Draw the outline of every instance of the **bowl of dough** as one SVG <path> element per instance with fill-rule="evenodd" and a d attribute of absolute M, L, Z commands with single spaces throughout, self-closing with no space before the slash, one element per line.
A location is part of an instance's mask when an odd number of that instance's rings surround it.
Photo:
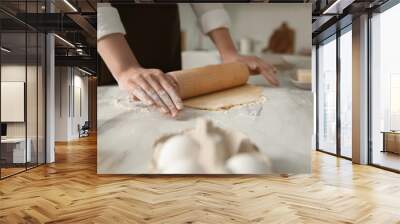
<path fill-rule="evenodd" d="M 150 166 L 151 173 L 164 174 L 267 174 L 271 173 L 271 163 L 268 157 L 262 154 L 259 150 L 256 145 L 252 143 L 248 137 L 244 134 L 235 130 L 225 129 L 215 126 L 211 121 L 204 119 L 198 119 L 194 128 L 185 130 L 178 133 L 165 134 L 157 139 L 154 144 L 154 148 L 153 157 Z"/>

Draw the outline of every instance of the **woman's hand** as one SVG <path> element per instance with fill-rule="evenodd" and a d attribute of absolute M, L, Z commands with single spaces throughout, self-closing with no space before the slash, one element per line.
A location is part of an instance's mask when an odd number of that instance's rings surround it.
<path fill-rule="evenodd" d="M 148 105 L 155 105 L 160 108 L 163 113 L 170 114 L 173 116 L 176 116 L 179 110 L 183 109 L 183 104 L 181 99 L 178 93 L 178 87 L 176 83 L 171 76 L 170 78 L 160 70 L 156 69 L 147 69 L 139 67 L 135 68 L 131 68 L 123 72 L 118 75 L 117 81 L 121 89 L 128 91 L 131 96 L 138 99 Z"/>
<path fill-rule="evenodd" d="M 146 69 L 141 67 L 129 46 L 123 34 L 115 33 L 104 37 L 97 41 L 97 49 L 103 59 L 117 81 L 120 87 L 139 99 L 143 102 L 149 105 L 155 105 L 159 107 L 162 112 L 170 114 L 174 116 L 184 107 L 177 91 L 177 85 L 171 78 L 167 76 L 161 71 L 157 69 Z"/>
<path fill-rule="evenodd" d="M 209 37 L 211 38 L 219 52 L 224 63 L 235 62 L 240 62 L 246 64 L 249 68 L 251 74 L 259 74 L 263 75 L 266 80 L 273 86 L 278 86 L 279 82 L 276 76 L 276 69 L 271 65 L 259 58 L 255 56 L 244 56 L 238 54 L 231 37 L 228 28 L 221 27 L 213 30 L 208 33 Z"/>
<path fill-rule="evenodd" d="M 224 57 L 222 59 L 224 63 L 235 62 L 239 62 L 243 63 L 247 65 L 252 75 L 253 74 L 261 74 L 270 84 L 274 86 L 278 86 L 279 85 L 279 81 L 276 77 L 276 68 L 258 57 L 254 56 L 245 56 L 237 54 L 232 55 Z"/>

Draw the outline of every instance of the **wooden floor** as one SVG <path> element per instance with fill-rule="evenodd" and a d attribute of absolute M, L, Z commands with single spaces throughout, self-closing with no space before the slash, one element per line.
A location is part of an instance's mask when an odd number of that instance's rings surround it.
<path fill-rule="evenodd" d="M 2 178 L 5 177 L 21 172 L 22 172 L 26 170 L 25 166 L 24 168 L 1 168 L 1 176 Z"/>
<path fill-rule="evenodd" d="M 5 178 L 9 176 L 14 175 L 18 173 L 26 171 L 28 169 L 36 168 L 37 164 L 27 164 L 27 167 L 25 167 L 25 164 L 21 164 L 23 165 L 18 165 L 18 167 L 13 167 L 1 168 L 1 178 Z"/>
<path fill-rule="evenodd" d="M 90 137 L 80 141 L 57 145 L 57 163 L 40 167 L 0 181 L 0 223 L 165 223 L 303 223 L 400 223 L 400 175 L 368 166 L 353 165 L 348 161 L 321 153 L 313 152 L 313 174 L 286 177 L 256 176 L 226 177 L 198 176 L 184 177 L 96 176 L 96 138 Z"/>
<path fill-rule="evenodd" d="M 396 170 L 400 170 L 400 154 L 397 154 L 389 152 L 374 151 L 373 158 L 374 165 L 375 164 L 380 165 L 382 166 L 391 168 Z"/>

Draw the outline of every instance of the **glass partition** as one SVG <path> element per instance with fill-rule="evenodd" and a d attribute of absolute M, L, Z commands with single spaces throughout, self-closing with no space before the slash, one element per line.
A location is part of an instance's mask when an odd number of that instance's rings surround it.
<path fill-rule="evenodd" d="M 370 158 L 372 164 L 395 170 L 400 171 L 400 64 L 398 59 L 398 55 L 400 51 L 400 30 L 395 28 L 400 20 L 400 3 L 379 14 L 374 15 L 371 19 L 371 27 L 372 31 L 371 56 L 372 61 L 371 65 L 372 69 L 371 74 L 371 105 L 370 118 L 372 123 L 370 132 L 372 143 Z"/>
<path fill-rule="evenodd" d="M 340 43 L 340 103 L 340 143 L 340 155 L 349 158 L 353 157 L 352 156 L 352 37 L 351 26 L 344 30 L 339 39 Z"/>
<path fill-rule="evenodd" d="M 318 50 L 318 98 L 318 106 L 319 104 L 318 113 L 318 150 L 325 151 L 331 153 L 336 153 L 336 83 L 336 37 L 334 36 L 325 43 L 319 45 Z"/>
<path fill-rule="evenodd" d="M 2 178 L 26 170 L 26 162 L 30 162 L 31 151 L 26 149 L 30 142 L 27 142 L 26 103 L 26 93 L 27 87 L 26 83 L 27 77 L 27 68 L 26 63 L 27 59 L 26 36 L 26 32 L 1 33 L 2 56 L 1 57 L 1 120 L 3 129 L 1 144 Z"/>
<path fill-rule="evenodd" d="M 46 159 L 45 128 L 46 121 L 45 120 L 45 114 L 46 106 L 45 102 L 46 96 L 45 97 L 46 91 L 46 83 L 45 85 L 46 78 L 45 74 L 46 56 L 45 47 L 46 43 L 45 34 L 41 33 L 38 33 L 38 61 L 37 68 L 38 72 L 37 77 L 37 100 L 38 104 L 37 109 L 37 126 L 38 130 L 37 137 L 37 148 L 38 146 L 37 155 L 37 161 L 39 165 L 44 164 Z"/>
<path fill-rule="evenodd" d="M 1 49 L 0 66 L 1 95 L 0 100 L 1 141 L 0 148 L 0 178 L 4 178 L 11 175 L 21 172 L 45 162 L 45 66 L 45 35 L 34 28 L 27 25 L 13 17 L 13 14 L 6 14 L 0 11 L 0 45 Z M 43 9 L 43 1 L 19 1 L 17 13 L 36 13 Z M 11 7 L 10 2 L 1 2 L 0 7 Z"/>
<path fill-rule="evenodd" d="M 37 50 L 38 35 L 34 32 L 28 32 L 27 35 L 27 82 L 26 80 L 27 88 L 26 108 L 27 114 L 27 143 L 28 141 L 27 149 L 30 153 L 30 158 L 27 164 L 27 168 L 33 167 L 37 165 L 37 161 L 38 153 L 37 155 L 38 145 L 37 137 L 38 131 L 38 81 L 38 68 L 37 64 L 38 60 Z"/>

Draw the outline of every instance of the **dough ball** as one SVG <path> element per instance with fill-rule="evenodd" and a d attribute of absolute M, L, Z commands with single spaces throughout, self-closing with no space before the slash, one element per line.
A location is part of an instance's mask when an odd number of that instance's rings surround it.
<path fill-rule="evenodd" d="M 165 142 L 160 150 L 159 157 L 157 163 L 159 169 L 163 170 L 170 166 L 170 164 L 174 164 L 178 160 L 195 160 L 198 155 L 199 146 L 197 142 L 190 137 L 183 135 L 179 135 L 172 137 Z"/>
<path fill-rule="evenodd" d="M 234 174 L 267 174 L 271 172 L 270 164 L 260 156 L 256 154 L 252 153 L 241 153 L 234 156 L 233 156 L 227 160 L 226 165 L 227 169 L 231 171 Z"/>
<path fill-rule="evenodd" d="M 178 160 L 180 161 L 176 161 L 168 166 L 162 173 L 165 174 L 200 174 L 204 173 L 204 171 L 200 165 L 194 160 Z"/>

